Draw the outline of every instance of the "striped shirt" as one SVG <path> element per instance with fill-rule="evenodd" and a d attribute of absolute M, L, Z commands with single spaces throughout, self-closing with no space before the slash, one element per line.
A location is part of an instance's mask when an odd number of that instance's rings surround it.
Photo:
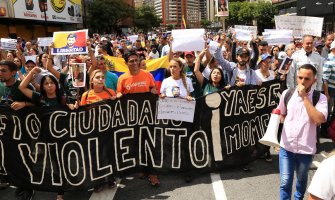
<path fill-rule="evenodd" d="M 323 80 L 328 83 L 328 87 L 335 88 L 335 55 L 331 53 L 328 56 L 328 58 L 323 66 Z"/>

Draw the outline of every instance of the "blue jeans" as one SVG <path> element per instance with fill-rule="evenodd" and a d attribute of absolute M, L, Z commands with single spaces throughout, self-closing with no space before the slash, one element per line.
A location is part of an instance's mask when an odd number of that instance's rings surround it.
<path fill-rule="evenodd" d="M 279 156 L 280 178 L 280 200 L 289 200 L 291 199 L 293 179 L 294 179 L 294 171 L 296 171 L 297 182 L 296 183 L 296 190 L 293 197 L 297 200 L 302 200 L 307 187 L 308 175 L 309 168 L 312 161 L 313 155 L 303 154 L 299 154 L 293 153 L 288 151 L 283 148 L 280 148 Z"/>

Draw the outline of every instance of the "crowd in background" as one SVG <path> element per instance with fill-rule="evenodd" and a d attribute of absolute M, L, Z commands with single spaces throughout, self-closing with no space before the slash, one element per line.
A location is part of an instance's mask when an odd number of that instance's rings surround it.
<path fill-rule="evenodd" d="M 255 37 L 250 41 L 237 41 L 235 34 L 213 33 L 206 33 L 203 51 L 177 52 L 172 51 L 172 36 L 168 33 L 139 33 L 136 42 L 131 42 L 127 36 L 105 35 L 94 34 L 87 41 L 88 55 L 61 55 L 53 56 L 50 52 L 53 44 L 49 47 L 41 47 L 34 41 L 25 40 L 18 38 L 16 51 L 1 51 L 0 74 L 0 91 L 1 103 L 10 106 L 15 110 L 19 110 L 25 107 L 63 105 L 72 110 L 85 105 L 105 100 L 120 98 L 125 94 L 150 92 L 158 95 L 162 98 L 169 97 L 180 97 L 191 101 L 198 97 L 235 86 L 242 87 L 246 85 L 260 85 L 264 82 L 276 79 L 281 80 L 282 92 L 287 88 L 295 88 L 297 84 L 296 79 L 297 71 L 302 64 L 308 63 L 313 65 L 316 69 L 317 82 L 312 87 L 322 92 L 327 96 L 329 120 L 333 114 L 333 109 L 335 94 L 335 49 L 334 34 L 330 34 L 323 38 L 306 35 L 301 38 L 296 38 L 288 45 L 270 45 L 260 37 Z M 152 74 L 146 70 L 145 60 L 156 59 L 167 55 L 169 59 L 169 65 L 159 91 L 155 84 Z M 73 87 L 73 82 L 69 67 L 70 63 L 86 63 L 86 72 L 87 82 L 84 87 L 79 90 Z M 120 76 L 108 70 L 108 66 L 105 55 L 123 58 L 129 70 Z M 147 170 L 140 177 L 148 177 L 151 185 L 155 186 L 160 184 L 158 176 Z M 32 195 L 32 191 L 18 188 L 16 194 L 24 199 Z M 280 72 L 280 67 L 284 59 L 289 58 L 293 60 L 284 72 Z M 211 41 L 215 41 L 218 45 L 214 53 L 210 54 L 209 45 Z M 271 162 L 272 158 L 269 149 L 262 155 L 266 161 Z M 111 187 L 115 186 L 115 179 L 111 177 L 105 182 Z M 2 176 L 1 183 L 9 184 L 10 180 Z M 27 56 L 36 56 L 36 60 L 26 60 Z M 57 196 L 58 200 L 64 198 L 61 190 Z M 101 187 L 96 187 L 96 192 L 101 191 Z M 248 167 L 244 165 L 244 170 L 249 171 Z M 190 181 L 190 176 L 185 178 Z"/>

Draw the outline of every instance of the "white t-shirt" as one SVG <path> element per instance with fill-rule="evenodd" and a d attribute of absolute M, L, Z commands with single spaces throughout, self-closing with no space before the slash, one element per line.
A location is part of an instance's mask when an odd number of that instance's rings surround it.
<path fill-rule="evenodd" d="M 246 70 L 244 69 L 245 70 L 241 70 L 237 68 L 237 71 L 238 69 L 236 76 L 239 78 L 237 79 L 236 77 L 236 81 L 239 80 L 239 82 L 245 82 L 246 78 Z"/>
<path fill-rule="evenodd" d="M 159 58 L 159 53 L 157 50 L 156 53 L 153 53 L 152 50 L 149 54 L 149 56 L 152 60 L 153 59 Z"/>
<path fill-rule="evenodd" d="M 313 177 L 312 181 L 308 189 L 308 192 L 319 198 L 327 200 L 335 200 L 335 155 L 333 155 L 321 163 Z"/>
<path fill-rule="evenodd" d="M 272 80 L 275 78 L 273 70 L 269 70 L 269 77 L 264 77 L 260 70 L 261 69 L 258 69 L 255 71 L 257 82 L 264 82 Z"/>
<path fill-rule="evenodd" d="M 166 46 L 163 46 L 161 54 L 161 58 L 162 57 L 169 54 L 170 49 L 169 45 L 164 45 Z"/>
<path fill-rule="evenodd" d="M 183 82 L 181 78 L 177 80 L 176 80 L 171 77 L 167 77 L 169 78 L 164 79 L 161 86 L 160 93 L 164 94 L 168 97 L 179 97 L 186 98 L 188 95 L 186 88 L 184 86 Z M 186 77 L 186 82 L 189 92 L 190 93 L 194 91 L 194 89 L 192 83 L 190 79 Z"/>

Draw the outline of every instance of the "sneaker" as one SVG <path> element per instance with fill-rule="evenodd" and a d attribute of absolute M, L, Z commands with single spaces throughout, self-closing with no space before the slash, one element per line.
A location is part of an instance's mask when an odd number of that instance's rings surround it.
<path fill-rule="evenodd" d="M 160 183 L 158 179 L 157 175 L 149 175 L 148 178 L 149 181 L 152 186 L 158 186 Z"/>
<path fill-rule="evenodd" d="M 245 165 L 242 167 L 243 171 L 247 172 L 251 171 L 248 165 Z"/>
<path fill-rule="evenodd" d="M 2 190 L 7 189 L 10 185 L 10 183 L 6 182 L 0 182 L 0 190 Z"/>
<path fill-rule="evenodd" d="M 94 192 L 97 193 L 98 193 L 104 190 L 104 186 L 103 185 L 101 186 L 94 187 Z"/>
<path fill-rule="evenodd" d="M 272 162 L 272 157 L 270 153 L 266 152 L 265 155 L 265 161 L 268 162 Z"/>
<path fill-rule="evenodd" d="M 117 185 L 115 180 L 111 180 L 109 181 L 108 182 L 108 188 L 111 189 L 115 187 L 117 186 L 115 185 Z"/>
<path fill-rule="evenodd" d="M 32 200 L 32 199 L 34 195 L 34 190 L 33 190 L 22 188 L 20 188 L 20 187 L 16 189 L 15 194 L 15 200 Z"/>

